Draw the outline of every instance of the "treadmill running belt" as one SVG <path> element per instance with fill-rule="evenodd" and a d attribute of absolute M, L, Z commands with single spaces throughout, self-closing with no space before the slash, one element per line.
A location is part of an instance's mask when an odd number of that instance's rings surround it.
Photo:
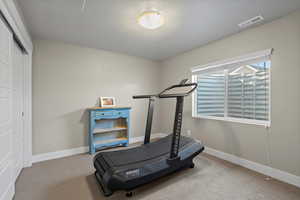
<path fill-rule="evenodd" d="M 126 150 L 119 151 L 105 152 L 99 153 L 106 159 L 104 160 L 110 161 L 113 166 L 117 167 L 119 166 L 131 164 L 148 160 L 160 157 L 161 156 L 167 154 L 169 154 L 171 145 L 172 137 L 171 135 L 154 142 L 139 147 Z M 185 137 L 182 136 L 180 142 L 180 148 L 188 143 L 193 140 L 192 139 Z"/>

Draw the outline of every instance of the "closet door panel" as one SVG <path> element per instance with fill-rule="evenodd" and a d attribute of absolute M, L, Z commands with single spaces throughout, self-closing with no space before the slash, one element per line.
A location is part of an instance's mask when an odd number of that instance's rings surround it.
<path fill-rule="evenodd" d="M 13 155 L 12 151 L 13 147 L 12 134 L 12 126 L 13 128 L 12 119 L 12 77 L 11 46 L 13 38 L 11 33 L 8 29 L 5 23 L 0 18 L 0 200 L 8 200 L 12 198 L 14 193 L 14 186 L 15 184 L 13 176 L 14 171 L 13 160 Z"/>
<path fill-rule="evenodd" d="M 14 163 L 13 161 L 15 179 L 18 177 L 23 167 L 23 132 L 24 126 L 23 117 L 22 112 L 23 114 L 24 84 L 24 76 L 23 53 L 17 44 L 14 41 L 13 45 L 12 64 L 12 100 L 13 98 L 12 105 L 12 114 L 13 134 L 13 145 L 14 143 L 13 153 Z"/>

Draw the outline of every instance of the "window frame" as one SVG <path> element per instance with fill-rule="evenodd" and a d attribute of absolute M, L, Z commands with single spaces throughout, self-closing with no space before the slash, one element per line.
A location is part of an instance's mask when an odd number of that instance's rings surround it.
<path fill-rule="evenodd" d="M 265 120 L 260 120 L 240 118 L 229 117 L 227 116 L 228 112 L 227 113 L 228 107 L 228 93 L 227 80 L 225 80 L 225 90 L 226 90 L 225 94 L 224 113 L 224 117 L 209 116 L 198 114 L 197 109 L 197 90 L 193 93 L 192 98 L 192 117 L 196 119 L 206 119 L 238 123 L 256 125 L 270 127 L 271 125 L 271 70 L 272 66 L 271 55 L 274 49 L 265 50 L 249 54 L 238 57 L 225 60 L 216 62 L 201 66 L 198 66 L 191 68 L 192 76 L 192 82 L 197 83 L 197 76 L 200 74 L 222 69 L 223 68 L 226 74 L 226 69 L 231 67 L 229 66 L 240 64 L 251 63 L 261 61 L 269 61 L 271 66 L 268 70 L 269 74 L 269 86 L 268 91 L 269 97 L 268 102 L 269 104 L 268 120 L 264 121 Z"/>

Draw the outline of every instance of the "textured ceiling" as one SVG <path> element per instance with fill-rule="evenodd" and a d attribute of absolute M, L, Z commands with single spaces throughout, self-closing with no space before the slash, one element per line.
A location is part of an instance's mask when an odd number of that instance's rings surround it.
<path fill-rule="evenodd" d="M 267 22 L 287 14 L 299 8 L 300 8 L 300 0 L 152 0 L 145 1 L 137 0 L 88 0 L 83 12 L 82 9 L 82 4 L 84 0 L 18 0 L 26 21 L 29 30 L 34 38 L 63 41 L 93 48 L 108 50 L 151 59 L 156 60 L 161 60 L 192 49 L 198 47 L 207 43 L 241 31 L 237 25 L 239 23 L 257 15 L 262 15 Z M 144 29 L 136 23 L 136 17 L 148 8 L 157 8 L 165 17 L 166 25 L 156 30 L 150 30 Z"/>

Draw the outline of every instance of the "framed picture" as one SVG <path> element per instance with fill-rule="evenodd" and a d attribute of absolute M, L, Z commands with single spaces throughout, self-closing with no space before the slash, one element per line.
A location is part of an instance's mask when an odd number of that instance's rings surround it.
<path fill-rule="evenodd" d="M 112 107 L 116 106 L 115 98 L 113 97 L 100 97 L 100 107 Z"/>

